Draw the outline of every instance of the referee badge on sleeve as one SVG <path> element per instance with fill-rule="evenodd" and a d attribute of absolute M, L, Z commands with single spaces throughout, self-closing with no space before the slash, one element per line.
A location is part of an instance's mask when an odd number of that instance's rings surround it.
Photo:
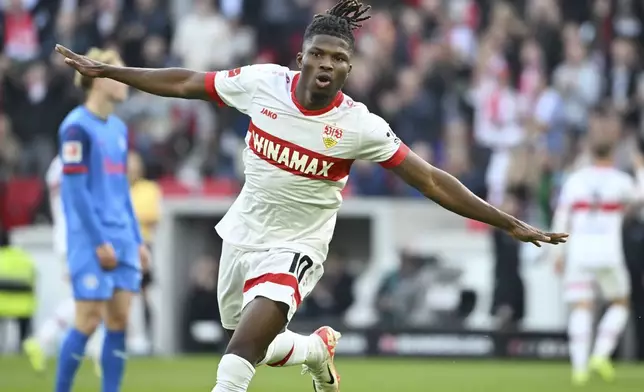
<path fill-rule="evenodd" d="M 63 143 L 62 148 L 62 159 L 64 163 L 82 163 L 82 146 L 81 142 L 77 141 L 68 141 Z"/>

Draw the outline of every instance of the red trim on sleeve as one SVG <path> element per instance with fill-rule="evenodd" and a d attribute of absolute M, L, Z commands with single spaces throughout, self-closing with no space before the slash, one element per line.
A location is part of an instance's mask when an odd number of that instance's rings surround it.
<path fill-rule="evenodd" d="M 297 278 L 294 275 L 282 273 L 268 273 L 258 277 L 247 280 L 244 284 L 243 291 L 245 293 L 254 287 L 260 284 L 269 282 L 275 284 L 279 285 L 286 286 L 293 288 L 294 292 L 293 296 L 297 306 L 299 307 L 301 300 Z"/>
<path fill-rule="evenodd" d="M 88 168 L 86 166 L 80 165 L 75 165 L 71 166 L 64 166 L 63 169 L 63 173 L 68 174 L 83 174 L 88 172 Z"/>
<path fill-rule="evenodd" d="M 225 102 L 221 98 L 218 93 L 216 89 L 215 80 L 217 72 L 207 72 L 205 78 L 205 89 L 210 98 L 220 106 L 226 106 Z"/>
<path fill-rule="evenodd" d="M 397 151 L 393 155 L 392 157 L 385 161 L 380 163 L 381 166 L 387 169 L 393 168 L 401 164 L 405 159 L 410 151 L 410 149 L 405 143 L 401 143 Z"/>

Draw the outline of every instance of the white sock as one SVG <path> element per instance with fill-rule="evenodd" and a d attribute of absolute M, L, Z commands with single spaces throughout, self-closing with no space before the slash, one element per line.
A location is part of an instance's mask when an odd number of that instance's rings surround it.
<path fill-rule="evenodd" d="M 211 392 L 246 392 L 255 373 L 255 367 L 246 360 L 236 355 L 230 354 L 225 354 L 222 358 L 219 364 L 217 374 L 217 383 Z"/>
<path fill-rule="evenodd" d="M 574 371 L 584 371 L 587 369 L 590 350 L 592 330 L 592 314 L 590 310 L 585 308 L 574 308 L 570 316 L 568 328 L 569 342 L 569 347 L 572 366 Z"/>
<path fill-rule="evenodd" d="M 593 353 L 593 355 L 602 358 L 607 358 L 611 356 L 617 345 L 619 338 L 624 330 L 628 321 L 629 312 L 626 306 L 616 304 L 609 307 L 605 314 L 602 318 L 599 325 Z"/>
<path fill-rule="evenodd" d="M 306 364 L 315 364 L 323 361 L 323 345 L 320 339 L 313 335 L 305 336 L 287 330 L 283 333 L 279 334 L 269 346 L 265 357 L 257 366 L 265 364 L 269 366 L 276 367 L 292 366 Z"/>
<path fill-rule="evenodd" d="M 41 327 L 37 331 L 35 335 L 36 339 L 47 353 L 51 354 L 57 350 L 57 344 L 62 336 L 69 328 L 73 324 L 75 313 L 75 307 L 73 299 L 64 300 L 56 309 L 53 316 L 45 321 Z"/>

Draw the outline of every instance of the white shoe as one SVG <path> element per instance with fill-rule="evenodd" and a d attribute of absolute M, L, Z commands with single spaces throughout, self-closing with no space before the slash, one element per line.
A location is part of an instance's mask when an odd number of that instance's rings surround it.
<path fill-rule="evenodd" d="M 303 374 L 308 373 L 313 377 L 313 387 L 315 392 L 339 392 L 340 377 L 336 369 L 334 362 L 335 350 L 341 334 L 330 327 L 324 326 L 315 331 L 312 335 L 316 335 L 324 346 L 324 360 L 317 366 L 313 367 L 309 365 L 303 365 Z"/>

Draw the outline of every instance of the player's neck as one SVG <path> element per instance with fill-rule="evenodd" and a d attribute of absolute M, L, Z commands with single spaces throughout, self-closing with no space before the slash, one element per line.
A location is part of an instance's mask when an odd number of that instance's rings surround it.
<path fill-rule="evenodd" d="M 85 106 L 89 112 L 102 119 L 106 119 L 113 113 L 114 109 L 114 104 L 107 100 L 90 95 L 85 102 Z"/>
<path fill-rule="evenodd" d="M 614 163 L 612 159 L 595 159 L 593 163 L 594 166 L 599 167 L 613 167 L 614 165 Z"/>
<path fill-rule="evenodd" d="M 295 89 L 295 96 L 300 104 L 306 109 L 313 111 L 323 109 L 329 107 L 335 99 L 337 92 L 327 97 L 315 96 L 309 91 L 308 91 L 303 83 L 298 83 Z"/>

